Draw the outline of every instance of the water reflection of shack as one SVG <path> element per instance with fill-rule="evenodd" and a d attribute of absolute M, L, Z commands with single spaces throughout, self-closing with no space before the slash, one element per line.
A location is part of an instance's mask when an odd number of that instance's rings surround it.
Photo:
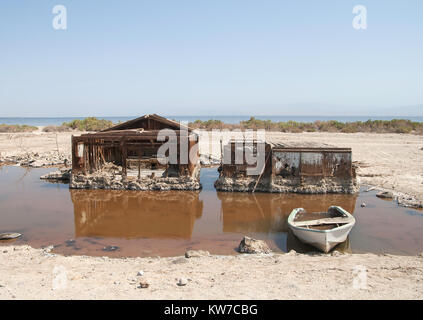
<path fill-rule="evenodd" d="M 309 212 L 321 212 L 326 211 L 331 205 L 338 205 L 352 213 L 354 212 L 357 195 L 341 194 L 306 195 L 294 194 L 276 194 L 258 193 L 254 194 L 248 193 L 234 193 L 218 192 L 218 197 L 221 201 L 221 205 L 223 218 L 223 232 L 247 232 L 258 233 L 287 232 L 288 228 L 286 221 L 288 216 L 294 208 L 302 207 Z"/>
<path fill-rule="evenodd" d="M 161 192 L 148 191 L 140 193 L 127 191 L 114 190 L 110 191 L 102 190 L 74 190 L 70 189 L 71 197 L 74 207 L 75 231 L 76 237 L 104 237 L 127 238 L 172 238 L 189 239 L 192 234 L 195 220 L 201 217 L 203 206 L 203 202 L 199 200 L 199 192 L 169 192 L 165 191 Z"/>

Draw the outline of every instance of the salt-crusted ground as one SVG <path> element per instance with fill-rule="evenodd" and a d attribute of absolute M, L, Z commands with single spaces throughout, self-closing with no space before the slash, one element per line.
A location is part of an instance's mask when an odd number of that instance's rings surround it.
<path fill-rule="evenodd" d="M 190 258 L 181 257 L 167 258 L 138 258 L 116 259 L 97 257 L 54 255 L 43 249 L 34 249 L 28 246 L 1 246 L 0 251 L 0 299 L 7 299 L 423 299 L 423 256 L 400 256 L 365 254 L 302 255 L 293 253 L 269 255 L 209 256 Z M 177 286 L 179 278 L 186 278 L 186 286 Z M 139 288 L 141 282 L 148 283 L 149 288 Z M 143 276 L 136 275 L 142 270 Z"/>

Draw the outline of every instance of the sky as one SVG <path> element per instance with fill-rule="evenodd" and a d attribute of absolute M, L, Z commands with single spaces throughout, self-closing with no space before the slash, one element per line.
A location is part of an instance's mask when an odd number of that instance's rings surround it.
<path fill-rule="evenodd" d="M 0 5 L 0 117 L 119 116 L 155 113 L 166 115 L 376 115 L 423 115 L 423 1 L 357 0 L 284 1 L 280 0 L 140 0 L 136 1 L 64 0 L 1 0 Z M 53 29 L 53 6 L 61 4 L 67 8 L 67 30 Z M 353 7 L 362 4 L 367 8 L 367 30 L 353 29 Z"/>

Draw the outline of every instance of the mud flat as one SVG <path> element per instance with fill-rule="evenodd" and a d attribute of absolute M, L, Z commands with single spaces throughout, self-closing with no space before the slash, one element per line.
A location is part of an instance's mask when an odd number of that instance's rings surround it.
<path fill-rule="evenodd" d="M 281 139 L 315 142 L 323 142 L 340 147 L 351 147 L 353 160 L 358 165 L 357 174 L 360 183 L 375 186 L 379 189 L 393 191 L 396 198 L 404 204 L 413 203 L 417 206 L 422 206 L 423 196 L 423 136 L 404 134 L 345 133 L 290 133 L 271 132 L 267 134 L 276 136 Z M 32 133 L 0 134 L 0 161 L 5 161 L 7 157 L 18 156 L 24 156 L 30 152 L 41 154 L 56 152 L 58 148 L 60 153 L 65 154 L 64 158 L 70 159 L 71 135 L 76 133 L 67 132 L 63 133 L 51 133 L 38 132 Z M 211 154 L 214 160 L 220 156 L 220 135 L 212 136 L 203 131 L 200 135 L 200 154 Z"/>
<path fill-rule="evenodd" d="M 363 254 L 302 255 L 292 252 L 287 254 L 218 256 L 159 258 L 133 258 L 119 259 L 103 257 L 71 256 L 67 257 L 50 253 L 48 249 L 34 249 L 28 246 L 3 246 L 0 252 L 0 299 L 7 299 L 423 299 L 423 256 L 402 256 Z M 186 286 L 178 286 L 177 282 L 182 278 L 186 279 Z M 140 288 L 140 282 L 148 283 L 148 288 Z"/>

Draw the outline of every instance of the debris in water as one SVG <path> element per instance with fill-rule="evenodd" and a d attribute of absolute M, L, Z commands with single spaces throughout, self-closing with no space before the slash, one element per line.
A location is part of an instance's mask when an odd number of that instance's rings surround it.
<path fill-rule="evenodd" d="M 373 187 L 368 188 L 370 189 L 365 190 L 365 192 L 369 192 L 374 190 L 377 188 Z"/>
<path fill-rule="evenodd" d="M 71 173 L 71 169 L 59 169 L 61 170 L 56 170 L 58 171 L 51 172 L 40 177 L 40 179 L 47 180 L 55 180 L 59 181 L 68 182 L 70 179 Z"/>
<path fill-rule="evenodd" d="M 74 239 L 70 239 L 65 242 L 67 247 L 74 246 L 76 242 Z"/>
<path fill-rule="evenodd" d="M 17 238 L 21 236 L 21 234 L 19 233 L 1 233 L 0 236 L 0 240 L 8 240 Z"/>
<path fill-rule="evenodd" d="M 397 199 L 398 205 L 405 207 L 414 208 L 423 208 L 423 201 L 421 201 L 412 196 L 408 195 L 400 195 Z"/>
<path fill-rule="evenodd" d="M 117 246 L 113 246 L 113 245 L 111 246 L 107 246 L 102 249 L 104 251 L 110 252 L 118 250 L 120 248 Z"/>
<path fill-rule="evenodd" d="M 394 197 L 394 196 L 392 192 L 387 191 L 383 191 L 376 194 L 376 196 L 380 198 L 389 199 L 395 198 Z"/>

